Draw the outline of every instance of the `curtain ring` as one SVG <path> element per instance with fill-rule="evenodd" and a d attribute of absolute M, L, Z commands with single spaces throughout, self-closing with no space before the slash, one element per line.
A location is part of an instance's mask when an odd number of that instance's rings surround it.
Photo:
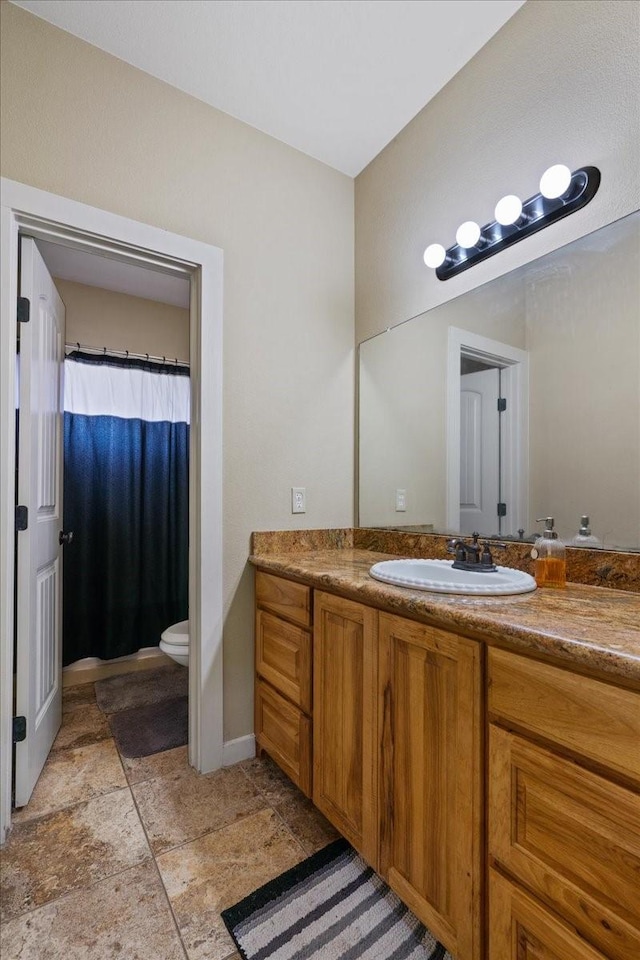
<path fill-rule="evenodd" d="M 77 349 L 80 353 L 80 342 L 77 342 Z"/>
<path fill-rule="evenodd" d="M 166 358 L 167 357 L 163 356 L 163 364 L 166 364 Z"/>
<path fill-rule="evenodd" d="M 178 360 L 176 356 L 175 360 L 175 364 L 177 368 L 178 362 Z"/>
<path fill-rule="evenodd" d="M 104 346 L 103 349 L 103 355 L 106 356 L 107 350 L 106 346 Z"/>
<path fill-rule="evenodd" d="M 149 362 L 149 355 L 147 352 L 146 355 L 147 362 Z"/>
<path fill-rule="evenodd" d="M 130 351 L 126 350 L 126 359 L 130 358 L 129 357 L 129 352 Z"/>

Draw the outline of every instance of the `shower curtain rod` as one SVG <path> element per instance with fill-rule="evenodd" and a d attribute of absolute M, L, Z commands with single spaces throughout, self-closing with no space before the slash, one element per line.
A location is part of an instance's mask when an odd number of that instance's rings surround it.
<path fill-rule="evenodd" d="M 96 347 L 76 342 L 76 343 L 65 343 L 65 351 L 75 351 L 88 352 L 97 354 L 121 356 L 127 358 L 144 360 L 163 363 L 172 363 L 178 366 L 189 367 L 189 361 L 181 360 L 177 358 L 168 358 L 164 356 L 154 356 L 147 354 L 142 354 L 124 350 L 118 350 L 105 347 Z"/>

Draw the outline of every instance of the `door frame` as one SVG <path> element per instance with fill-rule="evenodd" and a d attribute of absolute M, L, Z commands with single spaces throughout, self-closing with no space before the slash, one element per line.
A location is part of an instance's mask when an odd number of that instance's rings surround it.
<path fill-rule="evenodd" d="M 452 533 L 459 533 L 460 497 L 460 364 L 462 355 L 497 364 L 501 367 L 511 399 L 512 414 L 505 422 L 503 457 L 505 502 L 510 505 L 511 529 L 526 528 L 528 523 L 529 473 L 529 354 L 524 350 L 453 326 L 448 329 L 447 360 L 446 409 L 446 528 Z"/>
<path fill-rule="evenodd" d="M 189 506 L 189 605 L 190 633 L 189 706 L 189 762 L 200 772 L 208 772 L 223 766 L 222 561 L 222 419 L 223 251 L 219 248 L 4 178 L 0 179 L 0 610 L 0 843 L 4 842 L 11 821 L 14 607 L 14 543 L 16 364 L 16 317 L 19 237 L 22 233 L 190 279 L 190 335 L 191 403 Z"/>

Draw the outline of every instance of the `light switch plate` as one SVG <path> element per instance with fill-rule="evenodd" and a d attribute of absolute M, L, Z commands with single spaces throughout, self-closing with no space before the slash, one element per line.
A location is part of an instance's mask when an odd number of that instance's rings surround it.
<path fill-rule="evenodd" d="M 406 512 L 406 489 L 396 489 L 396 503 L 395 508 L 396 512 Z"/>

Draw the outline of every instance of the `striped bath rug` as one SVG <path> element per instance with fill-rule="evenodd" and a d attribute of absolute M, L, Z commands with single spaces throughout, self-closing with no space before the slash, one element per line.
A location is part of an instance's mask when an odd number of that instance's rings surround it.
<path fill-rule="evenodd" d="M 453 960 L 445 949 L 362 859 L 345 840 L 341 838 L 257 890 L 239 903 L 223 912 L 222 917 L 244 960 Z"/>

